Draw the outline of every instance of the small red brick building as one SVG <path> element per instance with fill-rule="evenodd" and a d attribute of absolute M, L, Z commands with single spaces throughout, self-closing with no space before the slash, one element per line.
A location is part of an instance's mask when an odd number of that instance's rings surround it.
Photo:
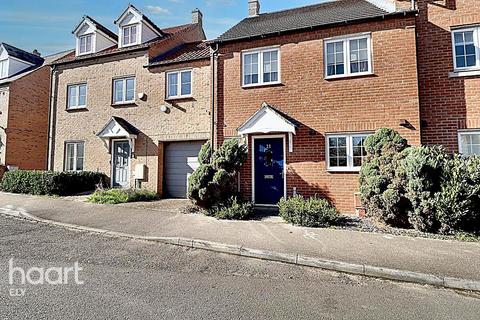
<path fill-rule="evenodd" d="M 230 138 L 240 138 L 249 146 L 249 158 L 240 175 L 240 192 L 258 205 L 274 205 L 283 197 L 295 194 L 326 197 L 343 213 L 354 213 L 358 187 L 358 172 L 365 154 L 363 143 L 366 137 L 382 126 L 398 130 L 413 146 L 421 143 L 419 88 L 417 70 L 415 23 L 417 11 L 405 6 L 396 6 L 388 1 L 379 6 L 380 1 L 341 0 L 278 12 L 261 14 L 259 1 L 249 0 L 249 16 L 215 40 L 213 47 L 219 51 L 216 65 L 218 69 L 217 90 L 216 129 L 217 145 Z"/>

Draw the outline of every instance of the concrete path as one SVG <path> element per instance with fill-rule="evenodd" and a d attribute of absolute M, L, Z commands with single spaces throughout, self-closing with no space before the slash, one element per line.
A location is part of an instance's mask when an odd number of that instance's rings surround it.
<path fill-rule="evenodd" d="M 357 264 L 362 264 L 463 279 L 480 280 L 480 243 L 473 243 L 445 240 L 437 240 L 351 231 L 295 227 L 284 223 L 277 217 L 267 218 L 261 221 L 221 221 L 201 215 L 184 214 L 179 211 L 188 204 L 181 200 L 166 200 L 153 204 L 140 204 L 144 208 L 138 208 L 138 204 L 116 205 L 98 205 L 75 201 L 0 193 L 0 207 L 4 210 L 25 210 L 29 213 L 45 219 L 143 236 L 182 237 L 244 246 L 250 248 L 288 253 L 298 253 L 308 256 Z"/>

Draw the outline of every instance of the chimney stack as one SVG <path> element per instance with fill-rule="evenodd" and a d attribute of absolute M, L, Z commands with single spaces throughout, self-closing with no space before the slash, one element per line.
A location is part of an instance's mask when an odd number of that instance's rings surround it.
<path fill-rule="evenodd" d="M 248 0 L 248 16 L 251 17 L 255 17 L 259 15 L 260 11 L 260 1 L 258 0 Z"/>
<path fill-rule="evenodd" d="M 192 23 L 194 24 L 198 24 L 202 25 L 203 19 L 203 15 L 201 11 L 197 8 L 192 11 Z"/>

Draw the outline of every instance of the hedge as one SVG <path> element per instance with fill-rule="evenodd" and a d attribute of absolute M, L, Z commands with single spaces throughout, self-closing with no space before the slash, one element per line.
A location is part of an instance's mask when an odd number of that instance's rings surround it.
<path fill-rule="evenodd" d="M 0 184 L 0 190 L 7 192 L 37 195 L 57 195 L 61 196 L 72 195 L 88 191 L 92 191 L 99 187 L 105 187 L 108 183 L 108 179 L 105 174 L 97 172 L 66 172 L 18 170 L 5 173 Z"/>

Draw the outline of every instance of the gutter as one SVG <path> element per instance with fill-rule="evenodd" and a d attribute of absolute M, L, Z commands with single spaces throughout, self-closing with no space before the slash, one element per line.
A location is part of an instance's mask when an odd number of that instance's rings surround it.
<path fill-rule="evenodd" d="M 372 21 L 379 20 L 385 20 L 389 18 L 401 17 L 405 17 L 418 14 L 418 10 L 410 10 L 400 11 L 394 12 L 372 17 L 356 19 L 346 20 L 339 22 L 325 24 L 298 28 L 280 31 L 271 32 L 267 33 L 241 37 L 224 40 L 216 39 L 211 42 L 217 44 L 239 41 L 247 40 L 251 40 L 259 38 L 264 38 L 274 36 L 279 36 L 285 34 L 298 32 L 305 31 L 309 31 L 317 29 L 324 29 L 333 27 Z"/>

